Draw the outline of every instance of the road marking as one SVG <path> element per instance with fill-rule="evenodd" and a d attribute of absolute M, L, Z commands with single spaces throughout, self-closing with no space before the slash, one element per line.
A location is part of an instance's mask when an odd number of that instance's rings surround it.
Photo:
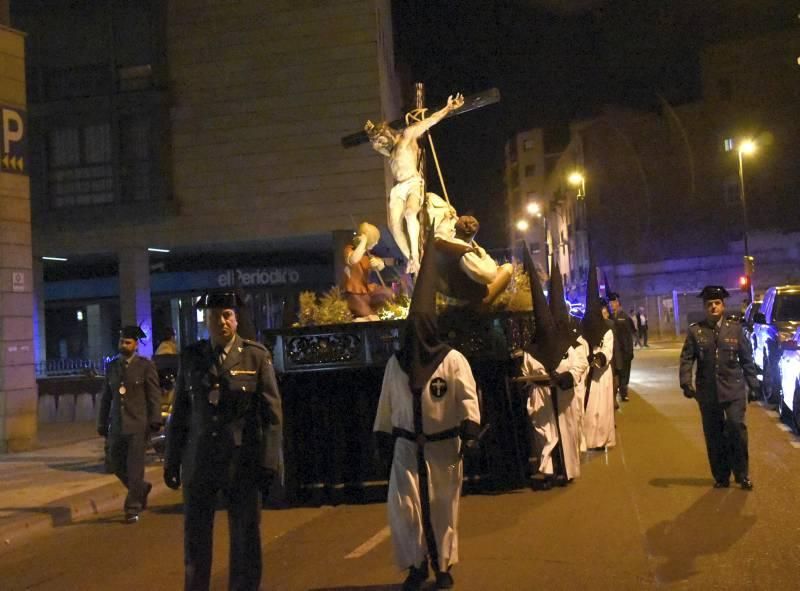
<path fill-rule="evenodd" d="M 791 441 L 789 442 L 791 446 L 797 449 L 800 449 L 800 441 Z"/>
<path fill-rule="evenodd" d="M 792 429 L 788 426 L 782 423 L 776 423 L 777 428 L 785 432 L 792 432 Z"/>
<path fill-rule="evenodd" d="M 350 559 L 359 558 L 371 551 L 390 536 L 390 531 L 389 526 L 385 526 L 369 539 L 352 551 L 352 552 L 345 556 L 345 559 Z"/>

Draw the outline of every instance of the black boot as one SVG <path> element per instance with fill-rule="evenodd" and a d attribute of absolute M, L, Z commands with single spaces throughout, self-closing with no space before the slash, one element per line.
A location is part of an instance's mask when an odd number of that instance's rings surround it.
<path fill-rule="evenodd" d="M 426 559 L 419 567 L 413 566 L 409 568 L 409 573 L 402 586 L 402 591 L 417 591 L 421 588 L 422 584 L 428 577 L 428 563 Z"/>

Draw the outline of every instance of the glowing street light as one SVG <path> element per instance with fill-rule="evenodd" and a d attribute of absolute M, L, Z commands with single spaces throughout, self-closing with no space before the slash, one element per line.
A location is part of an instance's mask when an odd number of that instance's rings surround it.
<path fill-rule="evenodd" d="M 531 202 L 527 204 L 526 209 L 529 215 L 541 215 L 541 205 L 537 202 Z"/>
<path fill-rule="evenodd" d="M 737 150 L 738 154 L 738 166 L 740 195 L 743 211 L 743 239 L 745 268 L 748 269 L 748 264 L 752 267 L 753 258 L 749 255 L 748 232 L 748 223 L 745 188 L 744 178 L 743 155 L 751 155 L 757 151 L 757 145 L 754 140 L 747 138 L 740 142 Z M 748 285 L 749 289 L 750 301 L 754 301 L 754 285 L 751 276 L 748 275 Z"/>
<path fill-rule="evenodd" d="M 740 144 L 738 150 L 740 154 L 746 155 L 750 155 L 754 153 L 757 149 L 757 145 L 754 140 L 750 139 L 744 139 Z"/>
<path fill-rule="evenodd" d="M 570 185 L 578 187 L 578 192 L 577 197 L 582 198 L 586 196 L 585 187 L 585 178 L 583 174 L 577 171 L 573 171 L 568 177 L 567 179 Z"/>
<path fill-rule="evenodd" d="M 516 227 L 518 231 L 524 232 L 528 230 L 529 226 L 528 222 L 523 219 L 521 219 L 516 222 Z"/>

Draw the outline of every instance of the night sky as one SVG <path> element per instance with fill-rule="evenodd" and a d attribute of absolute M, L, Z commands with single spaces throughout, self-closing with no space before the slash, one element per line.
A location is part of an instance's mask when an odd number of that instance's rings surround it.
<path fill-rule="evenodd" d="M 506 140 L 516 132 L 534 127 L 557 128 L 576 118 L 590 116 L 606 103 L 646 109 L 654 107 L 656 92 L 674 104 L 700 99 L 699 50 L 708 43 L 798 26 L 795 6 L 785 0 L 723 0 L 712 3 L 689 0 L 480 0 L 394 0 L 396 57 L 408 105 L 413 101 L 412 82 L 425 82 L 429 107 L 442 105 L 449 94 L 459 91 L 467 95 L 495 86 L 501 90 L 502 103 L 445 121 L 433 133 L 451 200 L 461 214 L 473 213 L 482 223 L 480 242 L 489 247 L 504 247 L 504 222 L 503 151 Z M 430 189 L 438 192 L 438 182 L 432 182 Z"/>

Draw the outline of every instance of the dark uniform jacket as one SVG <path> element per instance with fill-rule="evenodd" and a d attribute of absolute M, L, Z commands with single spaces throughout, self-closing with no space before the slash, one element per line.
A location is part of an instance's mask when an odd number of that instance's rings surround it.
<path fill-rule="evenodd" d="M 188 484 L 203 471 L 204 463 L 215 465 L 214 459 L 229 457 L 233 448 L 240 447 L 242 461 L 253 462 L 256 466 L 278 473 L 280 465 L 282 430 L 282 405 L 270 354 L 264 346 L 257 342 L 243 339 L 238 334 L 223 364 L 219 369 L 209 340 L 203 340 L 184 349 L 176 387 L 175 400 L 167 428 L 167 444 L 165 461 L 167 465 L 182 466 L 182 480 Z"/>
<path fill-rule="evenodd" d="M 98 432 L 107 429 L 109 436 L 122 435 L 145 432 L 150 426 L 161 422 L 161 392 L 157 371 L 152 361 L 134 354 L 126 369 L 122 358 L 118 356 L 108 363 L 105 386 L 100 403 L 97 421 Z"/>
<path fill-rule="evenodd" d="M 621 368 L 633 359 L 634 353 L 632 323 L 627 314 L 621 309 L 609 317 L 613 324 L 614 346 L 614 367 Z"/>
<path fill-rule="evenodd" d="M 696 384 L 696 397 L 700 403 L 716 399 L 721 403 L 746 398 L 745 383 L 749 384 L 752 389 L 760 388 L 753 362 L 751 344 L 744 335 L 740 322 L 726 318 L 719 324 L 719 332 L 715 335 L 715 326 L 707 320 L 689 325 L 687 337 L 681 353 L 680 366 L 680 384 L 682 388 L 692 387 L 692 365 L 697 361 Z"/>

